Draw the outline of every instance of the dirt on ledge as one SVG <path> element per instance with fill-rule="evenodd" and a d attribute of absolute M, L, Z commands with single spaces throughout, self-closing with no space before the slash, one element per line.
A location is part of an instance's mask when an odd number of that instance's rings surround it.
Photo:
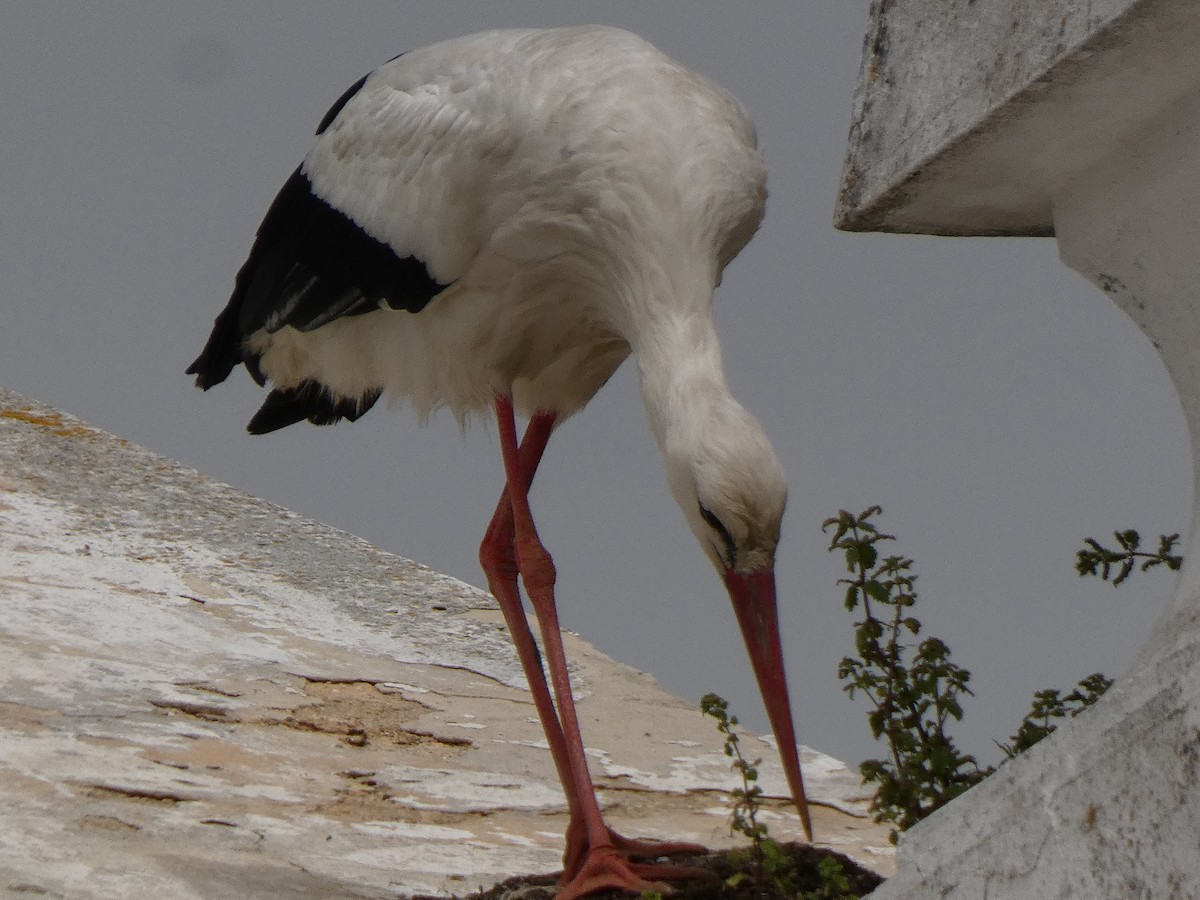
<path fill-rule="evenodd" d="M 795 893 L 786 894 L 748 878 L 733 887 L 728 886 L 727 881 L 738 869 L 730 859 L 731 854 L 745 854 L 745 850 L 712 851 L 706 854 L 683 854 L 670 857 L 672 864 L 699 869 L 706 873 L 703 877 L 674 883 L 669 900 L 791 900 L 807 891 L 820 891 L 821 883 L 818 867 L 823 859 L 831 857 L 838 861 L 854 895 L 860 897 L 873 891 L 884 879 L 845 856 L 834 851 L 805 844 L 790 843 L 782 846 L 786 856 L 792 860 L 796 873 Z M 463 896 L 455 895 L 452 900 L 553 900 L 558 873 L 511 877 L 487 890 Z M 629 900 L 632 894 L 613 891 L 591 895 L 591 900 Z M 430 895 L 418 895 L 408 900 L 451 900 Z"/>

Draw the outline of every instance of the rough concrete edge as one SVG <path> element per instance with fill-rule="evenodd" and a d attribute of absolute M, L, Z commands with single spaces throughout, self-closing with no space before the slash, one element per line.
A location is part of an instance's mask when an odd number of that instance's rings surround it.
<path fill-rule="evenodd" d="M 905 208 L 924 186 L 979 146 L 994 139 L 996 128 L 1012 125 L 1034 105 L 1046 102 L 1048 92 L 1069 90 L 1082 66 L 1099 53 L 1117 48 L 1130 39 L 1132 30 L 1124 26 L 1153 12 L 1154 3 L 1172 0 L 1139 0 L 1095 27 L 1091 34 L 1057 58 L 1024 85 L 992 105 L 984 115 L 896 175 L 892 182 L 868 197 L 863 197 L 864 172 L 876 163 L 862 158 L 857 149 L 864 145 L 860 135 L 869 130 L 871 108 L 875 102 L 875 60 L 879 43 L 888 32 L 887 16 L 900 0 L 873 0 L 853 103 L 853 112 L 833 218 L 835 229 L 851 232 L 882 232 L 960 236 L 1007 236 L 1046 237 L 1054 235 L 1053 223 L 1033 224 L 1023 228 L 972 228 L 940 227 L 928 221 L 907 222 L 894 214 Z"/>
<path fill-rule="evenodd" d="M 868 897 L 878 900 L 923 896 L 987 896 L 995 889 L 998 897 L 1065 897 L 1172 896 L 1196 896 L 1200 871 L 1193 865 L 1187 874 L 1188 851 L 1178 855 L 1186 836 L 1165 853 L 1142 853 L 1138 832 L 1155 826 L 1187 835 L 1187 823 L 1163 814 L 1162 796 L 1178 786 L 1175 810 L 1194 808 L 1200 785 L 1195 778 L 1171 781 L 1170 765 L 1195 770 L 1200 763 L 1194 714 L 1189 721 L 1185 711 L 1196 696 L 1194 676 L 1200 655 L 1195 642 L 1120 678 L 1098 704 L 1067 720 L 1051 735 L 899 837 L 898 871 Z M 1171 721 L 1174 740 L 1161 743 L 1159 757 L 1145 752 L 1126 762 L 1129 767 L 1160 775 L 1157 798 L 1131 796 L 1123 790 L 1121 762 L 1127 734 L 1146 734 L 1157 725 L 1149 717 Z M 1136 874 L 1169 882 L 1171 862 L 1177 863 L 1193 893 L 1156 894 L 1111 892 L 1113 886 Z M 1049 862 L 1028 866 L 1030 856 Z M 1074 839 L 1058 840 L 1066 832 Z"/>

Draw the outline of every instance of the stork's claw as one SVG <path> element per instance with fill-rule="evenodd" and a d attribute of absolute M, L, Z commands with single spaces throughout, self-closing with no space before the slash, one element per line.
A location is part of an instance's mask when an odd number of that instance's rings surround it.
<path fill-rule="evenodd" d="M 616 889 L 641 894 L 650 891 L 668 895 L 672 891 L 666 881 L 705 877 L 707 873 L 701 870 L 665 864 L 631 862 L 615 846 L 605 846 L 586 852 L 578 871 L 569 877 L 565 871 L 555 900 L 574 900 L 599 891 Z M 629 842 L 645 847 L 657 846 L 641 842 Z"/>
<path fill-rule="evenodd" d="M 591 850 L 586 839 L 586 829 L 582 821 L 574 820 L 567 827 L 562 886 L 558 899 L 582 896 L 598 890 L 616 888 L 641 892 L 648 890 L 665 892 L 662 882 L 704 877 L 706 873 L 700 869 L 661 863 L 639 862 L 682 853 L 707 853 L 709 848 L 689 842 L 644 840 L 629 838 L 607 828 L 611 845 Z"/>
<path fill-rule="evenodd" d="M 683 841 L 669 841 L 643 840 L 624 837 L 610 829 L 609 834 L 618 850 L 629 859 L 652 860 L 660 857 L 686 853 L 693 854 L 707 854 L 708 848 L 702 845 Z"/>
<path fill-rule="evenodd" d="M 613 846 L 623 859 L 649 861 L 665 856 L 688 853 L 703 854 L 708 852 L 708 848 L 702 845 L 688 842 L 645 840 L 625 837 L 608 827 L 607 832 Z M 586 828 L 581 820 L 572 820 L 566 830 L 566 849 L 564 855 L 564 876 L 571 877 L 581 869 L 590 848 L 586 836 Z"/>
<path fill-rule="evenodd" d="M 561 886 L 555 900 L 572 900 L 603 890 L 623 890 L 638 894 L 650 891 L 661 892 L 670 890 L 666 883 L 647 880 L 634 871 L 634 866 L 621 857 L 615 849 L 610 847 L 588 853 L 579 871 Z"/>

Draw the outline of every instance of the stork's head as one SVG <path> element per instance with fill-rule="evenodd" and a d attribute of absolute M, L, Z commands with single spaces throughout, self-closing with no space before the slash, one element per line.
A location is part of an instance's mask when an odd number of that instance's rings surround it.
<path fill-rule="evenodd" d="M 720 574 L 730 596 L 778 745 L 787 779 L 809 839 L 813 836 L 800 770 L 781 649 L 777 610 L 774 564 L 786 498 L 786 483 L 776 454 L 755 418 L 727 395 L 717 397 L 707 415 L 679 419 L 673 432 L 669 428 L 663 446 L 671 490 L 699 543 Z"/>
<path fill-rule="evenodd" d="M 663 448 L 670 488 L 701 548 L 722 576 L 772 571 L 787 494 L 786 482 L 776 454 L 755 418 L 728 396 L 717 398 L 704 415 L 679 417 L 666 432 Z"/>

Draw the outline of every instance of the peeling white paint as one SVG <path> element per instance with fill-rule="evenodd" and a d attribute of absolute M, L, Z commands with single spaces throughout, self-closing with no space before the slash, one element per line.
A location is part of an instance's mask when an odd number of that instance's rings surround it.
<path fill-rule="evenodd" d="M 424 769 L 410 766 L 389 766 L 378 774 L 378 779 L 398 792 L 391 799 L 396 803 L 415 809 L 439 809 L 454 812 L 483 812 L 505 809 L 556 810 L 565 808 L 565 799 L 559 789 L 539 783 L 523 782 L 506 773 Z M 411 791 L 401 794 L 401 790 Z"/>

